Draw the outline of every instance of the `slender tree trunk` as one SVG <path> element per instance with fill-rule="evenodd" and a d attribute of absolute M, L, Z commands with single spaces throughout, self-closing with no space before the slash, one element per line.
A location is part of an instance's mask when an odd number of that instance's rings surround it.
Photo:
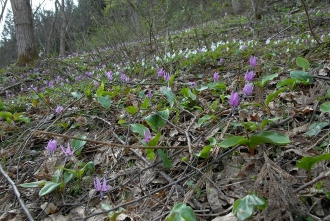
<path fill-rule="evenodd" d="M 58 1 L 57 1 L 53 4 L 55 4 L 55 8 L 54 19 L 52 23 L 52 24 L 49 35 L 48 34 L 46 49 L 46 56 L 48 57 L 50 53 L 51 43 L 51 38 L 53 37 L 53 33 L 55 29 L 55 25 L 57 20 L 58 6 Z"/>
<path fill-rule="evenodd" d="M 242 9 L 242 7 L 241 0 L 232 0 L 232 6 L 235 13 L 237 13 L 241 11 Z"/>
<path fill-rule="evenodd" d="M 11 4 L 14 17 L 15 28 L 16 32 L 17 46 L 18 56 L 17 65 L 24 65 L 29 64 L 33 65 L 38 58 L 38 54 L 35 43 L 34 34 L 33 20 L 32 9 L 30 4 L 30 0 L 11 0 Z"/>
<path fill-rule="evenodd" d="M 65 13 L 65 9 L 64 0 L 62 0 L 61 3 L 60 10 L 62 15 L 62 19 L 63 19 L 60 31 L 60 57 L 66 56 L 65 55 L 66 38 L 66 35 L 67 21 Z"/>

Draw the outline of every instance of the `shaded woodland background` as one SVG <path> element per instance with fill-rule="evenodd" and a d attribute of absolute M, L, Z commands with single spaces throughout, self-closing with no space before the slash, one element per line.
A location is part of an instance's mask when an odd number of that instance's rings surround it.
<path fill-rule="evenodd" d="M 133 42 L 140 41 L 147 42 L 146 48 L 139 48 L 145 53 L 157 51 L 157 40 L 159 36 L 170 38 L 172 33 L 176 31 L 197 26 L 202 26 L 208 22 L 215 22 L 221 17 L 235 15 L 239 13 L 246 12 L 251 14 L 251 22 L 254 22 L 262 16 L 268 16 L 268 12 L 279 13 L 284 9 L 280 7 L 283 1 L 237 0 L 148 0 L 144 1 L 138 0 L 79 0 L 76 6 L 72 0 L 62 0 L 63 4 L 58 1 L 54 1 L 56 11 L 42 10 L 38 8 L 33 12 L 34 20 L 34 32 L 39 58 L 66 56 L 75 53 L 128 44 L 124 42 Z M 17 58 L 17 41 L 15 35 L 15 28 L 13 14 L 9 9 L 6 17 L 4 29 L 1 35 L 0 48 L 0 67 L 4 67 L 15 62 Z M 297 1 L 284 1 L 285 3 L 294 7 L 301 7 L 300 0 Z M 196 40 L 200 45 L 204 45 L 203 36 Z M 318 2 L 315 1 L 308 1 L 309 4 L 314 4 Z"/>

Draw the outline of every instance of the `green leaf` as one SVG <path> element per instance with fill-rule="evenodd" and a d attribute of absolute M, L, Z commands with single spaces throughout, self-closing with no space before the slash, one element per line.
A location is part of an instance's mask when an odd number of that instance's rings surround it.
<path fill-rule="evenodd" d="M 88 175 L 94 172 L 95 170 L 95 165 L 93 161 L 89 161 L 91 162 L 86 163 L 82 169 L 85 170 L 83 171 L 87 173 L 85 174 L 89 174 Z"/>
<path fill-rule="evenodd" d="M 18 186 L 26 188 L 33 188 L 41 186 L 44 186 L 45 185 L 47 181 L 43 180 L 34 182 L 19 184 Z"/>
<path fill-rule="evenodd" d="M 12 117 L 12 113 L 4 111 L 1 111 L 0 113 L 0 117 L 7 118 L 11 118 Z"/>
<path fill-rule="evenodd" d="M 262 78 L 262 80 L 257 82 L 257 85 L 261 86 L 259 87 L 264 87 L 266 83 L 273 79 L 278 77 L 278 73 L 270 75 L 269 75 Z"/>
<path fill-rule="evenodd" d="M 147 158 L 153 161 L 155 158 L 155 154 L 154 149 L 146 149 Z"/>
<path fill-rule="evenodd" d="M 104 82 L 102 81 L 99 87 L 96 92 L 96 94 L 97 98 L 101 97 L 103 95 L 104 89 Z"/>
<path fill-rule="evenodd" d="M 280 88 L 284 86 L 290 86 L 290 89 L 293 90 L 296 84 L 297 79 L 293 78 L 287 78 L 289 79 L 285 79 L 280 81 L 276 84 L 276 88 Z"/>
<path fill-rule="evenodd" d="M 191 88 L 182 88 L 180 92 L 178 93 L 180 94 L 187 98 L 189 98 L 193 100 L 196 100 L 196 95 L 189 89 Z"/>
<path fill-rule="evenodd" d="M 160 88 L 160 92 L 166 96 L 170 103 L 170 106 L 173 107 L 175 100 L 175 95 L 172 91 L 171 88 L 164 86 Z"/>
<path fill-rule="evenodd" d="M 269 95 L 267 97 L 265 102 L 267 106 L 278 94 L 279 94 L 286 90 L 288 88 L 282 88 Z"/>
<path fill-rule="evenodd" d="M 323 112 L 330 112 L 330 102 L 326 102 L 320 105 L 320 111 Z"/>
<path fill-rule="evenodd" d="M 288 136 L 278 133 L 269 131 L 266 131 L 250 136 L 249 141 L 249 147 L 252 148 L 260 144 L 268 143 L 272 144 L 283 145 L 288 144 L 291 142 Z"/>
<path fill-rule="evenodd" d="M 74 176 L 75 175 L 69 172 L 70 171 L 65 171 L 63 175 L 63 181 L 65 184 L 69 182 L 71 179 L 72 181 L 72 179 Z"/>
<path fill-rule="evenodd" d="M 63 170 L 62 169 L 59 169 L 55 170 L 55 171 L 52 177 L 52 182 L 59 183 L 61 175 L 62 175 Z"/>
<path fill-rule="evenodd" d="M 306 135 L 310 137 L 313 136 L 314 136 L 320 133 L 323 128 L 329 125 L 329 123 L 327 122 L 318 122 L 311 124 L 308 128 L 308 132 L 307 130 Z"/>
<path fill-rule="evenodd" d="M 208 84 L 208 87 L 211 89 L 222 91 L 226 90 L 226 85 L 222 83 L 216 82 L 212 82 Z"/>
<path fill-rule="evenodd" d="M 158 114 L 152 114 L 144 118 L 147 123 L 151 128 L 154 132 L 158 132 L 158 130 L 162 127 L 166 125 L 167 121 L 162 119 L 168 119 L 169 115 L 169 111 L 168 109 L 161 111 L 159 111 Z"/>
<path fill-rule="evenodd" d="M 161 137 L 161 134 L 159 133 L 157 134 L 149 141 L 148 146 L 157 146 L 158 142 Z"/>
<path fill-rule="evenodd" d="M 143 109 L 147 109 L 149 105 L 149 99 L 147 98 L 146 97 L 141 105 L 142 110 Z"/>
<path fill-rule="evenodd" d="M 126 110 L 129 114 L 133 115 L 137 113 L 138 109 L 138 107 L 134 106 L 128 106 L 127 108 L 126 106 Z"/>
<path fill-rule="evenodd" d="M 139 134 L 144 137 L 144 131 L 148 131 L 148 128 L 141 124 L 130 124 L 131 128 L 132 131 Z"/>
<path fill-rule="evenodd" d="M 162 159 L 164 168 L 171 168 L 171 160 L 169 158 L 168 159 L 166 154 L 163 150 L 159 149 L 158 148 L 157 152 L 161 159 Z"/>
<path fill-rule="evenodd" d="M 254 209 L 254 205 L 249 203 L 248 199 L 245 196 L 243 199 L 239 199 L 234 202 L 233 207 L 233 212 L 236 217 L 237 215 L 238 220 L 245 220 L 249 218 L 253 215 Z"/>
<path fill-rule="evenodd" d="M 290 72 L 290 77 L 293 78 L 297 79 L 297 83 L 301 83 L 306 85 L 310 84 L 313 80 L 313 78 L 311 74 L 307 72 L 298 70 L 295 70 Z"/>
<path fill-rule="evenodd" d="M 252 121 L 248 122 L 244 122 L 242 123 L 245 129 L 251 131 L 253 131 L 257 129 L 258 124 L 255 122 L 250 122 Z"/>
<path fill-rule="evenodd" d="M 86 143 L 86 141 L 80 140 L 78 140 L 74 139 L 73 141 L 72 139 L 71 145 L 73 149 L 75 152 L 75 154 L 80 155 L 81 153 L 82 148 Z M 78 135 L 77 138 L 87 139 L 87 136 L 83 135 Z"/>
<path fill-rule="evenodd" d="M 296 60 L 296 62 L 297 66 L 298 66 L 306 70 L 308 70 L 310 67 L 309 61 L 306 59 L 301 57 L 297 57 Z"/>
<path fill-rule="evenodd" d="M 185 206 L 187 205 L 183 203 L 179 203 L 174 206 L 170 212 L 170 214 L 166 217 L 165 221 L 197 221 L 196 215 L 195 214 L 193 210 L 190 206 Z"/>
<path fill-rule="evenodd" d="M 197 128 L 198 128 L 206 121 L 211 119 L 211 116 L 209 115 L 207 115 L 203 116 L 201 119 L 200 117 L 197 123 Z"/>
<path fill-rule="evenodd" d="M 329 160 L 330 158 L 330 153 L 326 153 L 328 154 L 324 154 L 314 157 L 310 157 L 308 156 L 304 157 L 299 161 L 296 164 L 298 168 L 303 169 L 310 171 L 313 166 L 314 165 L 322 160 Z"/>
<path fill-rule="evenodd" d="M 214 146 L 216 143 L 216 139 L 212 137 L 210 137 L 209 139 L 208 137 L 208 141 L 211 143 L 208 145 Z"/>
<path fill-rule="evenodd" d="M 39 191 L 39 195 L 40 197 L 48 194 L 52 192 L 57 189 L 60 185 L 62 183 L 46 182 L 45 186 Z"/>
<path fill-rule="evenodd" d="M 101 96 L 97 97 L 98 104 L 99 102 L 103 108 L 110 109 L 111 105 L 111 100 L 109 95 L 104 95 L 106 96 Z"/>
<path fill-rule="evenodd" d="M 196 90 L 200 92 L 201 91 L 208 89 L 208 86 L 206 85 L 197 85 L 197 87 L 195 87 Z"/>
<path fill-rule="evenodd" d="M 199 153 L 195 153 L 195 156 L 198 157 L 203 158 L 207 158 L 210 152 L 212 147 L 211 145 L 208 145 L 204 147 Z"/>
<path fill-rule="evenodd" d="M 254 194 L 248 194 L 243 198 L 236 200 L 233 205 L 233 211 L 232 211 L 236 217 L 240 220 L 245 220 L 249 218 L 253 215 L 255 207 L 262 210 L 266 207 L 267 203 L 264 199 Z"/>
<path fill-rule="evenodd" d="M 246 145 L 246 147 L 249 143 L 248 139 L 245 138 L 241 136 L 233 136 L 219 143 L 219 146 L 225 148 L 226 148 L 238 145 L 240 144 L 241 145 Z"/>

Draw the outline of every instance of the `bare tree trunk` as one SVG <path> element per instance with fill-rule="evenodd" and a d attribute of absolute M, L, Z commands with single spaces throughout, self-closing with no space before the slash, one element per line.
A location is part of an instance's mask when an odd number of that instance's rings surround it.
<path fill-rule="evenodd" d="M 30 4 L 30 0 L 11 0 L 11 4 L 13 12 L 15 25 L 17 43 L 17 47 L 18 55 L 17 65 L 33 64 L 38 58 L 38 54 L 35 43 L 34 34 L 33 20 L 32 9 Z"/>
<path fill-rule="evenodd" d="M 64 0 L 61 0 L 60 10 L 62 15 L 62 19 L 63 19 L 60 31 L 60 52 L 59 56 L 61 57 L 65 56 L 66 37 L 67 21 L 67 19 L 65 13 L 65 9 Z"/>
<path fill-rule="evenodd" d="M 243 0 L 232 0 L 232 6 L 235 13 L 237 13 L 241 11 L 242 11 L 242 6 L 241 1 Z"/>
<path fill-rule="evenodd" d="M 55 26 L 57 18 L 58 9 L 57 5 L 58 1 L 57 1 L 53 4 L 55 4 L 55 8 L 54 19 L 52 23 L 52 28 L 51 26 L 50 32 L 47 39 L 46 50 L 46 56 L 48 57 L 50 53 L 51 41 L 51 39 L 53 35 L 54 29 L 55 31 Z"/>
<path fill-rule="evenodd" d="M 261 10 L 260 4 L 261 6 L 261 0 L 251 0 L 252 7 L 254 12 L 254 16 L 256 20 L 260 20 L 261 18 L 261 12 L 260 8 Z"/>

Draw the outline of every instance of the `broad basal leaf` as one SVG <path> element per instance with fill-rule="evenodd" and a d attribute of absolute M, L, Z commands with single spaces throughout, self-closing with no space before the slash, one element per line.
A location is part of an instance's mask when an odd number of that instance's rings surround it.
<path fill-rule="evenodd" d="M 245 138 L 241 136 L 234 136 L 232 137 L 231 137 L 219 143 L 219 146 L 225 148 L 232 147 L 240 144 L 241 145 L 248 145 L 249 142 L 248 139 Z"/>
<path fill-rule="evenodd" d="M 314 165 L 319 162 L 323 160 L 329 160 L 330 158 L 330 153 L 326 153 L 315 157 L 310 157 L 308 156 L 304 157 L 299 161 L 296 164 L 298 168 L 308 170 L 309 172 L 313 166 Z"/>
<path fill-rule="evenodd" d="M 83 147 L 86 143 L 86 141 L 80 140 L 78 140 L 74 139 L 73 141 L 72 139 L 71 145 L 73 149 L 75 152 L 75 154 L 80 155 L 81 153 L 81 151 Z M 83 135 L 79 135 L 77 136 L 78 138 L 87 139 L 87 136 Z"/>

